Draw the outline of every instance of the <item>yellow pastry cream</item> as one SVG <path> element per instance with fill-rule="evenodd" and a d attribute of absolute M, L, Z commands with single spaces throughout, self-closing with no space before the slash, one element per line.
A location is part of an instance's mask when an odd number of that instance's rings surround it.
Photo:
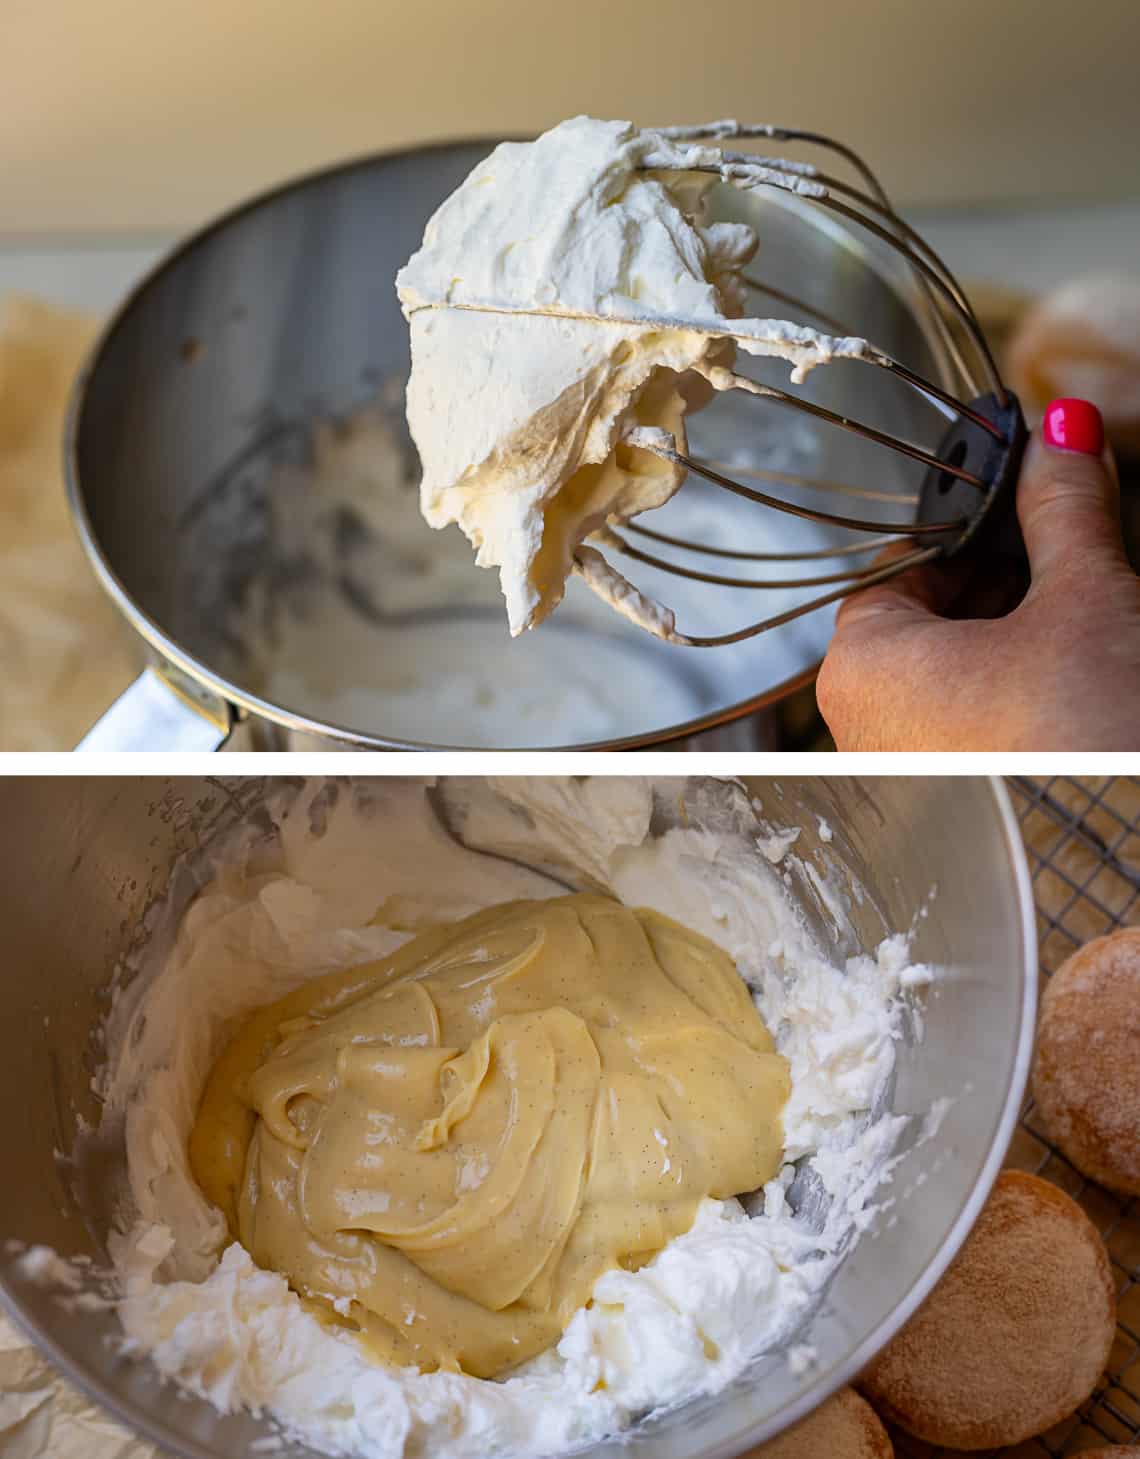
<path fill-rule="evenodd" d="M 379 962 L 319 977 L 248 1019 L 212 1070 L 191 1136 L 190 1157 L 196 1181 L 226 1215 L 231 1232 L 260 1266 L 280 1273 L 321 1318 L 353 1328 L 380 1361 L 494 1378 L 555 1343 L 605 1270 L 640 1266 L 691 1225 L 702 1198 L 728 1198 L 760 1187 L 779 1169 L 789 1072 L 731 959 L 710 941 L 663 916 L 591 894 L 498 905 L 452 925 L 426 931 Z"/>

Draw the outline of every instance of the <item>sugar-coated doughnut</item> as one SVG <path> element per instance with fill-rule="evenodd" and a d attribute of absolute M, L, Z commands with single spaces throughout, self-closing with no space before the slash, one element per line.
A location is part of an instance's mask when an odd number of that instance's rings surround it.
<path fill-rule="evenodd" d="M 1093 940 L 1071 955 L 1052 977 L 1042 998 L 1032 1091 L 1049 1135 L 1073 1164 L 1087 1176 L 1123 1194 L 1140 1194 L 1140 928 L 1127 928 Z"/>
<path fill-rule="evenodd" d="M 844 1387 L 798 1425 L 748 1453 L 742 1459 L 893 1459 L 894 1450 L 886 1430 L 870 1405 L 852 1389 Z"/>
<path fill-rule="evenodd" d="M 1043 1432 L 1072 1413 L 1092 1392 L 1104 1368 L 1115 1333 L 1115 1296 L 1107 1252 L 1096 1230 L 1077 1204 L 1048 1181 L 1008 1170 L 1001 1175 L 973 1231 L 930 1298 L 862 1375 L 860 1386 L 882 1416 L 930 1444 L 968 1451 L 1016 1444 Z"/>

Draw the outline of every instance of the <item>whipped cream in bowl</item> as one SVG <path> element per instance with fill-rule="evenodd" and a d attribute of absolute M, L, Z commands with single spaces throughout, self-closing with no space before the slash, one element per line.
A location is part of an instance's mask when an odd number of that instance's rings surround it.
<path fill-rule="evenodd" d="M 13 1003 L 39 998 L 41 1042 L 12 1049 L 0 1079 L 54 1108 L 54 1136 L 20 1141 L 13 1177 L 29 1197 L 4 1214 L 3 1297 L 63 1367 L 156 1441 L 194 1458 L 266 1452 L 376 1456 L 607 1453 L 610 1445 L 727 1457 L 778 1430 L 849 1378 L 910 1312 L 944 1267 L 984 1198 L 1019 1098 L 1032 1022 L 1032 921 L 1004 794 L 984 781 L 731 781 L 639 778 L 416 780 L 100 783 L 85 809 L 107 838 L 95 888 L 112 887 L 106 936 L 94 936 Z M 729 957 L 789 1076 L 777 1173 L 761 1189 L 707 1199 L 649 1260 L 606 1270 L 544 1351 L 492 1379 L 375 1361 L 347 1323 L 324 1321 L 277 1272 L 258 1268 L 194 1178 L 186 1146 L 209 1071 L 244 1018 L 321 977 L 397 954 L 413 937 L 505 903 L 581 894 L 668 918 Z M 71 889 L 80 921 L 91 911 L 81 856 Z M 25 945 L 19 907 L 32 896 L 14 875 L 13 934 Z M 41 969 L 53 967 L 51 939 L 39 923 Z M 51 1182 L 28 1183 L 33 1167 L 52 1170 Z"/>

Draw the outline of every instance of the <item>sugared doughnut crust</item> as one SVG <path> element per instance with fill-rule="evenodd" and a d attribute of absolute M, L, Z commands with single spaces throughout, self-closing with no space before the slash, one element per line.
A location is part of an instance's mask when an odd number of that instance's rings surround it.
<path fill-rule="evenodd" d="M 1003 1171 L 973 1231 L 937 1288 L 915 1316 L 862 1375 L 861 1387 L 882 1416 L 929 1443 L 967 1451 L 1017 1444 L 1069 1416 L 1093 1390 L 1107 1360 L 1115 1328 L 1115 1297 L 1107 1253 L 1097 1232 L 1076 1203 L 1049 1182 L 1019 1172 Z"/>
<path fill-rule="evenodd" d="M 871 1406 L 851 1388 L 841 1390 L 794 1428 L 749 1452 L 743 1459 L 893 1459 L 894 1450 L 886 1431 Z"/>
<path fill-rule="evenodd" d="M 1032 1092 L 1050 1136 L 1077 1168 L 1097 1182 L 1124 1194 L 1140 1194 L 1140 929 L 1130 927 L 1091 941 L 1070 956 L 1050 980 L 1042 1000 Z"/>

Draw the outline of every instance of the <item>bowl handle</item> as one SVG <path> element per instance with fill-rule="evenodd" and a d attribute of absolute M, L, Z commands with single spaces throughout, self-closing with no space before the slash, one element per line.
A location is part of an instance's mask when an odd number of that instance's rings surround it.
<path fill-rule="evenodd" d="M 216 751 L 226 742 L 233 728 L 233 707 L 219 696 L 178 671 L 173 665 L 149 665 L 92 727 L 76 747 L 79 752 Z"/>

